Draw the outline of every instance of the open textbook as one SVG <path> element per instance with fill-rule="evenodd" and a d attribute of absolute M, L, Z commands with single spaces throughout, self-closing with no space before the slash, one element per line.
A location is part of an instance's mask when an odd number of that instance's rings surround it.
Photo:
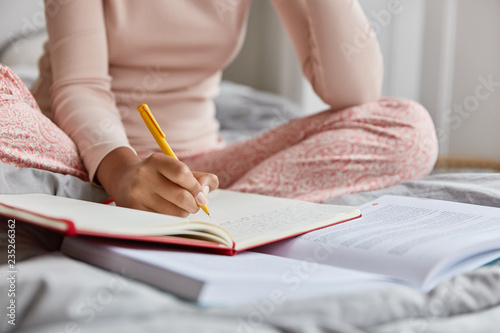
<path fill-rule="evenodd" d="M 209 204 L 212 216 L 208 217 L 201 211 L 186 218 L 181 218 L 155 213 L 43 194 L 0 195 L 0 214 L 10 219 L 15 219 L 59 231 L 71 236 L 82 235 L 184 245 L 207 249 L 216 252 L 232 255 L 240 251 L 346 221 L 361 216 L 358 207 L 326 205 L 289 199 L 223 190 L 217 190 L 209 194 Z"/>
<path fill-rule="evenodd" d="M 364 217 L 347 224 L 312 232 L 287 241 L 261 247 L 258 251 L 275 255 L 298 259 L 312 257 L 322 264 L 380 274 L 398 278 L 410 286 L 427 292 L 445 279 L 475 269 L 500 257 L 500 208 L 429 199 L 387 195 L 359 207 Z"/>
<path fill-rule="evenodd" d="M 76 238 L 65 238 L 61 251 L 76 258 L 156 286 L 179 296 L 208 305 L 224 305 L 319 296 L 340 292 L 346 292 L 390 285 L 400 285 L 423 291 L 428 291 L 444 280 L 475 269 L 500 258 L 500 208 L 487 207 L 436 200 L 394 196 L 385 196 L 361 206 L 362 217 L 350 221 L 256 248 L 231 257 L 120 243 L 99 242 L 94 239 Z"/>

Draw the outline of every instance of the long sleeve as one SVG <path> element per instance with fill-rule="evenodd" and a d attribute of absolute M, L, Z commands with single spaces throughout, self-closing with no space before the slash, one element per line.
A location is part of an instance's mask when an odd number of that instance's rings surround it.
<path fill-rule="evenodd" d="M 50 53 L 52 82 L 50 92 L 52 113 L 56 124 L 71 137 L 78 147 L 81 157 L 89 173 L 92 181 L 98 165 L 104 156 L 114 149 L 121 146 L 130 147 L 120 117 L 111 88 L 111 79 L 108 73 L 108 51 L 102 0 L 67 1 L 62 4 L 54 1 L 46 0 L 47 27 L 49 35 L 48 53 Z"/>
<path fill-rule="evenodd" d="M 378 42 L 369 22 L 357 0 L 271 0 L 293 43 L 303 70 L 304 74 L 311 83 L 315 91 L 322 100 L 334 109 L 339 109 L 379 99 L 383 77 L 383 62 Z"/>

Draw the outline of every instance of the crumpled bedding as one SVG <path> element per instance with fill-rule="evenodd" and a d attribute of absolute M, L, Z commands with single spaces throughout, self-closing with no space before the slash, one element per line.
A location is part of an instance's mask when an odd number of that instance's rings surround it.
<path fill-rule="evenodd" d="M 52 333 L 67 332 L 328 332 L 358 333 L 415 332 L 500 332 L 500 265 L 486 266 L 442 283 L 429 293 L 424 293 L 401 286 L 395 286 L 383 289 L 324 296 L 320 298 L 290 301 L 275 306 L 263 301 L 236 307 L 216 308 L 203 308 L 137 281 L 67 257 L 57 251 L 63 238 L 56 232 L 16 223 L 16 309 L 15 326 L 9 324 L 7 314 L 9 282 L 6 278 L 0 279 L 0 332 Z M 385 194 L 401 195 L 439 199 L 500 207 L 500 173 L 462 173 L 436 174 L 376 191 L 345 195 L 327 203 L 338 204 L 359 205 Z M 225 83 L 222 87 L 224 97 L 216 100 L 223 135 L 229 143 L 255 135 L 260 131 L 274 127 L 298 115 L 298 110 L 281 99 L 240 86 Z M 99 202 L 107 201 L 108 197 L 104 191 L 77 178 L 34 169 L 20 169 L 0 163 L 0 194 L 17 193 L 46 193 Z M 7 220 L 0 217 L 0 270 L 7 277 Z M 243 122 L 248 130 L 241 128 Z"/>
<path fill-rule="evenodd" d="M 266 301 L 229 308 L 202 308 L 147 285 L 66 257 L 57 251 L 61 238 L 57 233 L 18 223 L 16 229 L 17 282 L 16 287 L 16 326 L 8 324 L 6 318 L 8 283 L 6 279 L 0 279 L 0 331 L 5 332 L 175 332 L 500 332 L 500 265 L 486 266 L 443 283 L 427 294 L 400 286 L 396 286 L 384 289 L 337 295 L 326 295 L 321 298 L 291 301 L 271 306 Z M 500 206 L 500 173 L 453 173 L 433 175 L 377 191 L 346 195 L 331 202 L 341 204 L 360 204 L 384 194 L 418 196 L 495 206 Z M 7 189 L 20 193 L 33 190 L 67 196 L 100 200 L 107 197 L 103 191 L 75 178 L 32 169 L 21 169 L 0 165 L 1 178 L 10 179 L 21 173 L 26 182 L 18 182 L 17 189 Z M 6 222 L 2 221 L 2 252 L 6 253 Z M 7 272 L 9 267 L 2 265 L 0 271 Z"/>

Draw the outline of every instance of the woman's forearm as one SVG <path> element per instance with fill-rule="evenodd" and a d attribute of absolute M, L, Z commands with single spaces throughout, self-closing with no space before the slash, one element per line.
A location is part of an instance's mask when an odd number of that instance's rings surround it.
<path fill-rule="evenodd" d="M 112 197 L 115 197 L 117 192 L 117 188 L 123 180 L 124 175 L 128 169 L 140 163 L 140 159 L 131 149 L 124 147 L 119 147 L 106 155 L 97 168 L 96 179 Z"/>
<path fill-rule="evenodd" d="M 375 34 L 367 18 L 357 0 L 273 0 L 273 3 L 293 42 L 305 75 L 311 83 L 316 93 L 328 104 L 334 109 L 339 109 L 379 99 L 380 95 L 383 77 L 383 63 L 380 48 Z"/>

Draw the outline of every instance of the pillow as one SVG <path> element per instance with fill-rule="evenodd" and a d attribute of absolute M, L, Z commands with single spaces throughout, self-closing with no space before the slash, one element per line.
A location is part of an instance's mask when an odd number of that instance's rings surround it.
<path fill-rule="evenodd" d="M 74 143 L 67 135 L 50 120 L 42 114 L 34 98 L 26 86 L 16 74 L 9 68 L 0 63 L 0 162 L 6 164 L 22 168 L 35 168 L 59 173 L 72 175 L 86 181 L 88 180 L 88 175 L 81 161 Z"/>

